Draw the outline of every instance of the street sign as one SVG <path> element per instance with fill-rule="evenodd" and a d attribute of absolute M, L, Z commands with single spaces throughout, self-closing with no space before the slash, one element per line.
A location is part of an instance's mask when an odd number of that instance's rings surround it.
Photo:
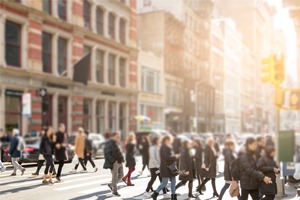
<path fill-rule="evenodd" d="M 31 94 L 29 93 L 23 93 L 22 96 L 22 113 L 23 117 L 30 118 L 32 114 L 31 101 Z"/>

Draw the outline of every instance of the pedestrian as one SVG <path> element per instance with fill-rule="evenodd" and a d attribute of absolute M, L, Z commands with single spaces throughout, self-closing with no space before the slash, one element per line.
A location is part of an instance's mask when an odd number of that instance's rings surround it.
<path fill-rule="evenodd" d="M 273 140 L 272 135 L 267 135 L 266 140 L 266 146 L 274 146 L 275 148 L 275 144 Z"/>
<path fill-rule="evenodd" d="M 12 133 L 13 137 L 11 140 L 10 144 L 9 153 L 10 157 L 11 155 L 11 161 L 14 167 L 13 174 L 12 172 L 11 176 L 16 176 L 17 169 L 19 169 L 21 171 L 21 175 L 23 175 L 26 169 L 19 164 L 18 161 L 21 156 L 22 151 L 25 147 L 25 144 L 23 139 L 20 135 L 20 133 L 18 129 L 13 129 Z"/>
<path fill-rule="evenodd" d="M 121 196 L 118 192 L 117 183 L 119 183 L 123 177 L 123 168 L 124 158 L 119 145 L 118 143 L 120 142 L 120 137 L 119 133 L 115 132 L 114 132 L 112 133 L 111 134 L 111 139 L 110 139 L 106 142 L 104 150 L 105 162 L 103 168 L 106 169 L 110 169 L 112 174 L 112 183 L 108 185 L 114 196 Z"/>
<path fill-rule="evenodd" d="M 66 132 L 65 131 L 65 125 L 62 123 L 59 124 L 59 129 L 56 133 L 56 137 L 55 152 L 55 157 L 59 164 L 58 167 L 56 178 L 58 182 L 61 182 L 61 174 L 64 163 L 68 158 L 66 147 L 67 147 L 67 139 L 68 137 Z"/>
<path fill-rule="evenodd" d="M 134 133 L 130 133 L 127 138 L 126 143 L 126 167 L 128 167 L 128 171 L 127 175 L 125 175 L 122 179 L 127 185 L 128 186 L 133 186 L 135 185 L 131 183 L 131 175 L 132 173 L 135 169 L 136 164 L 135 157 L 135 145 L 136 147 L 135 141 L 135 137 Z"/>
<path fill-rule="evenodd" d="M 84 159 L 84 165 L 86 166 L 88 161 L 89 161 L 94 169 L 94 172 L 97 172 L 98 170 L 98 169 L 95 164 L 93 160 L 92 161 L 93 146 L 92 141 L 93 140 L 89 139 L 89 131 L 85 130 L 86 139 L 85 142 Z"/>
<path fill-rule="evenodd" d="M 179 162 L 179 169 L 181 172 L 179 176 L 179 180 L 182 180 L 176 186 L 176 190 L 180 187 L 184 185 L 188 182 L 188 197 L 191 198 L 197 198 L 192 194 L 193 184 L 193 167 L 194 165 L 193 158 L 190 154 L 191 146 L 191 142 L 187 140 L 186 140 L 182 142 L 182 145 Z"/>
<path fill-rule="evenodd" d="M 46 162 L 46 167 L 44 171 L 44 174 L 42 183 L 45 184 L 53 184 L 52 179 L 52 172 L 54 171 L 54 167 L 53 154 L 53 149 L 55 142 L 52 135 L 53 135 L 53 128 L 51 127 L 49 127 L 45 129 L 45 133 L 42 137 L 41 143 L 40 146 L 40 153 L 43 155 Z M 47 175 L 49 179 L 47 182 Z M 49 170 L 50 167 L 50 172 Z"/>
<path fill-rule="evenodd" d="M 161 160 L 160 165 L 160 172 L 162 179 L 162 181 L 158 188 L 157 188 L 151 196 L 153 200 L 157 200 L 157 197 L 162 189 L 166 187 L 169 180 L 171 181 L 171 200 L 177 200 L 177 196 L 175 192 L 176 179 L 175 175 L 171 172 L 167 166 L 174 164 L 179 156 L 179 154 L 175 155 L 173 150 L 172 147 L 172 141 L 173 139 L 171 135 L 166 135 L 162 140 L 162 145 L 160 149 L 160 156 Z"/>
<path fill-rule="evenodd" d="M 162 181 L 162 180 L 160 172 L 160 161 L 161 163 L 160 154 L 160 136 L 155 136 L 157 137 L 153 137 L 151 141 L 151 145 L 149 149 L 149 166 L 151 178 L 147 186 L 145 194 L 144 192 L 144 197 L 146 198 L 150 198 L 151 196 L 150 189 L 153 193 L 153 189 L 152 187 L 158 176 L 161 183 Z M 163 192 L 164 196 L 168 195 L 167 194 L 167 189 L 165 188 L 164 187 Z"/>
<path fill-rule="evenodd" d="M 256 164 L 257 160 L 256 159 L 255 152 L 257 152 L 257 142 L 254 138 L 250 137 L 251 138 L 247 138 L 245 145 L 245 152 L 240 154 L 239 157 L 239 161 L 241 176 L 240 180 L 241 192 L 241 200 L 248 200 L 248 198 L 249 194 L 252 198 L 252 200 L 259 200 L 259 182 L 263 181 L 267 184 L 269 184 L 273 181 L 267 176 L 263 175 L 263 173 L 259 172 Z"/>
<path fill-rule="evenodd" d="M 76 172 L 80 162 L 81 167 L 82 165 L 83 171 L 82 169 L 81 173 L 85 173 L 87 172 L 86 167 L 84 164 L 84 157 L 85 143 L 86 137 L 84 131 L 85 130 L 81 127 L 79 127 L 78 130 L 78 132 L 75 138 L 75 147 L 74 152 L 78 157 L 79 163 L 77 163 L 72 171 L 72 172 Z"/>
<path fill-rule="evenodd" d="M 203 195 L 202 194 L 202 187 L 210 180 L 211 180 L 213 191 L 213 197 L 219 197 L 219 194 L 217 193 L 215 181 L 216 180 L 217 166 L 217 157 L 218 159 L 217 153 L 214 147 L 214 141 L 211 137 L 207 140 L 207 144 L 205 148 L 205 154 L 204 163 L 201 171 L 203 172 L 202 176 L 205 177 L 198 190 L 199 194 Z"/>
<path fill-rule="evenodd" d="M 256 157 L 257 161 L 262 155 L 263 157 L 265 153 L 264 150 L 266 146 L 266 142 L 264 137 L 262 136 L 260 136 L 256 138 L 257 144 L 257 148 L 255 152 Z"/>
<path fill-rule="evenodd" d="M 149 142 L 148 137 L 144 136 L 142 139 L 142 142 L 140 146 L 140 151 L 142 155 L 142 160 L 143 166 L 141 171 L 140 172 L 140 176 L 142 175 L 146 167 L 149 169 L 148 165 L 149 163 L 149 149 L 150 145 Z"/>
<path fill-rule="evenodd" d="M 200 187 L 202 180 L 203 182 L 203 177 L 201 176 L 201 172 L 203 161 L 203 149 L 200 141 L 199 140 L 195 140 L 194 143 L 194 147 L 196 151 L 195 156 L 195 166 L 197 177 L 198 183 L 197 190 L 197 192 Z M 205 189 L 205 184 L 202 188 L 202 191 L 206 190 Z"/>
<path fill-rule="evenodd" d="M 275 149 L 274 146 L 267 146 L 265 149 L 265 155 L 260 158 L 257 163 L 257 167 L 259 171 L 260 171 L 266 176 L 270 177 L 272 183 L 268 184 L 264 182 L 260 182 L 259 185 L 259 192 L 262 197 L 261 200 L 274 200 L 277 193 L 276 177 L 276 174 L 280 174 L 280 170 L 278 168 L 278 166 L 274 160 L 275 153 Z"/>
<path fill-rule="evenodd" d="M 229 188 L 232 181 L 231 169 L 231 165 L 234 160 L 237 159 L 237 155 L 235 153 L 235 144 L 233 140 L 226 140 L 225 143 L 225 147 L 223 151 L 224 159 L 224 174 L 225 184 L 221 190 L 219 200 L 222 200 L 223 196 L 228 188 Z M 240 199 L 240 196 L 238 196 L 238 199 Z"/>

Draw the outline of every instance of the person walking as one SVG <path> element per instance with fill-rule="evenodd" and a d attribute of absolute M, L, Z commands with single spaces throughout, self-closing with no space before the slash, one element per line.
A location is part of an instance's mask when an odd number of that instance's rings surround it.
<path fill-rule="evenodd" d="M 182 142 L 182 147 L 180 155 L 179 164 L 179 170 L 183 172 L 179 175 L 179 180 L 182 180 L 176 186 L 176 190 L 187 183 L 188 181 L 188 190 L 189 188 L 188 197 L 191 198 L 197 198 L 192 194 L 193 186 L 193 167 L 194 165 L 193 158 L 190 154 L 191 144 L 191 142 L 186 140 Z"/>
<path fill-rule="evenodd" d="M 142 142 L 140 146 L 140 152 L 142 155 L 142 160 L 143 166 L 141 171 L 140 172 L 140 176 L 142 175 L 146 167 L 149 169 L 148 165 L 149 163 L 149 148 L 150 146 L 148 138 L 145 135 L 142 139 Z"/>
<path fill-rule="evenodd" d="M 215 181 L 216 180 L 217 166 L 217 158 L 218 158 L 216 150 L 214 148 L 214 141 L 211 137 L 207 140 L 207 144 L 205 148 L 205 157 L 203 166 L 201 171 L 203 172 L 202 176 L 205 177 L 205 178 L 198 189 L 199 194 L 203 195 L 202 190 L 203 186 L 210 180 L 211 180 L 213 191 L 213 197 L 219 197 L 219 194 L 217 193 Z"/>
<path fill-rule="evenodd" d="M 58 182 L 61 182 L 61 174 L 64 163 L 68 158 L 66 147 L 67 147 L 67 134 L 65 131 L 65 126 L 62 122 L 60 125 L 59 123 L 59 129 L 57 133 L 56 134 L 55 154 L 56 159 L 58 162 L 59 163 L 57 173 L 56 178 Z"/>
<path fill-rule="evenodd" d="M 135 141 L 135 137 L 134 133 L 130 133 L 127 138 L 126 143 L 126 167 L 128 167 L 128 171 L 127 175 L 125 175 L 122 179 L 127 185 L 128 186 L 133 186 L 135 185 L 131 183 L 131 175 L 132 173 L 135 169 L 136 164 L 135 157 L 135 145 L 136 147 Z"/>
<path fill-rule="evenodd" d="M 84 131 L 84 129 L 80 127 L 78 130 L 78 132 L 75 139 L 75 149 L 74 151 L 77 156 L 78 156 L 79 163 L 78 163 L 77 163 L 72 171 L 75 172 L 76 172 L 79 165 L 79 164 L 80 163 L 83 169 L 81 172 L 84 173 L 88 172 L 87 171 L 84 162 L 84 157 L 85 143 L 86 137 Z"/>
<path fill-rule="evenodd" d="M 240 181 L 241 191 L 241 200 L 248 200 L 248 198 L 249 194 L 252 198 L 252 200 L 259 200 L 259 183 L 264 180 L 265 184 L 271 184 L 272 182 L 271 178 L 258 171 L 258 169 L 256 163 L 257 159 L 256 161 L 255 153 L 257 150 L 257 143 L 255 139 L 251 137 L 247 139 L 245 145 L 245 152 L 240 154 L 239 157 L 239 163 L 241 175 Z"/>
<path fill-rule="evenodd" d="M 160 191 L 165 188 L 169 180 L 171 181 L 171 200 L 177 200 L 177 196 L 175 192 L 176 178 L 174 174 L 166 167 L 176 162 L 176 160 L 179 156 L 180 155 L 175 155 L 173 150 L 172 147 L 172 136 L 168 135 L 162 139 L 162 145 L 160 149 L 160 156 L 161 160 L 160 165 L 160 172 L 162 179 L 162 181 L 158 188 L 157 188 L 151 196 L 153 200 L 157 200 L 157 196 L 158 196 Z"/>
<path fill-rule="evenodd" d="M 51 127 L 49 127 L 45 129 L 45 133 L 42 137 L 42 138 L 40 146 L 40 153 L 43 155 L 46 162 L 46 167 L 44 171 L 44 174 L 42 183 L 45 184 L 53 184 L 52 179 L 52 173 L 54 170 L 54 162 L 52 157 L 53 153 L 53 148 L 55 143 L 52 136 L 53 134 L 53 128 Z M 49 179 L 47 182 L 47 175 Z M 50 167 L 50 172 L 49 170 Z"/>
<path fill-rule="evenodd" d="M 200 141 L 199 140 L 195 140 L 194 143 L 194 147 L 196 151 L 195 156 L 195 168 L 197 176 L 198 183 L 197 190 L 197 192 L 200 187 L 201 183 L 203 180 L 203 178 L 201 176 L 201 172 L 203 161 L 203 149 Z M 203 192 L 205 189 L 205 184 L 202 188 Z"/>
<path fill-rule="evenodd" d="M 265 155 L 260 158 L 257 163 L 257 167 L 259 171 L 260 171 L 266 176 L 270 177 L 272 183 L 268 184 L 264 182 L 260 182 L 259 185 L 259 192 L 262 197 L 261 200 L 274 200 L 277 193 L 276 177 L 276 174 L 280 174 L 280 170 L 278 168 L 278 166 L 274 160 L 275 153 L 275 149 L 274 146 L 267 146 L 265 149 Z"/>
<path fill-rule="evenodd" d="M 123 168 L 124 158 L 118 143 L 120 142 L 120 137 L 119 133 L 115 132 L 111 133 L 111 139 L 108 140 L 105 145 L 104 151 L 105 161 L 103 167 L 105 169 L 110 169 L 112 174 L 112 183 L 108 185 L 114 196 L 121 196 L 118 192 L 117 183 L 119 183 L 123 177 Z"/>
<path fill-rule="evenodd" d="M 265 138 L 262 136 L 260 136 L 256 138 L 257 146 L 257 150 L 256 148 L 255 155 L 257 160 L 261 157 L 265 155 L 265 151 L 266 143 Z"/>
<path fill-rule="evenodd" d="M 13 137 L 11 140 L 10 144 L 9 153 L 10 157 L 11 155 L 11 161 L 14 167 L 13 174 L 12 172 L 11 176 L 16 176 L 17 169 L 19 169 L 21 171 L 21 175 L 23 175 L 26 169 L 19 164 L 18 161 L 21 156 L 22 151 L 25 147 L 25 144 L 23 139 L 20 135 L 20 133 L 18 129 L 13 129 L 12 133 Z"/>
<path fill-rule="evenodd" d="M 225 147 L 223 151 L 224 159 L 224 174 L 225 184 L 221 190 L 219 200 L 223 200 L 222 199 L 227 189 L 229 188 L 232 181 L 231 169 L 231 165 L 234 160 L 237 159 L 237 154 L 236 156 L 234 152 L 235 148 L 235 144 L 233 140 L 226 140 L 225 143 Z M 236 198 L 240 199 L 240 195 Z"/>
<path fill-rule="evenodd" d="M 89 161 L 94 169 L 94 172 L 97 172 L 98 170 L 98 169 L 95 164 L 93 160 L 92 159 L 93 148 L 92 141 L 93 140 L 89 139 L 89 131 L 86 130 L 85 132 L 86 138 L 85 142 L 84 159 L 84 165 L 86 166 L 88 161 Z"/>

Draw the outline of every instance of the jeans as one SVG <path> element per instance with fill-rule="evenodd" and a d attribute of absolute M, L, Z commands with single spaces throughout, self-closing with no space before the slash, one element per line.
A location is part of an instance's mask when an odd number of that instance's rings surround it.
<path fill-rule="evenodd" d="M 215 178 L 211 178 L 212 188 L 213 188 L 214 194 L 216 194 L 217 193 L 215 181 L 216 179 Z M 199 190 L 200 192 L 205 185 L 210 179 L 210 178 L 205 178 L 203 182 L 201 184 L 199 188 Z"/>
<path fill-rule="evenodd" d="M 78 164 L 76 164 L 74 169 L 77 170 L 77 169 L 79 165 L 79 164 L 80 163 L 83 169 L 86 170 L 86 168 L 84 164 L 84 162 L 82 158 L 78 158 L 79 160 L 79 163 Z"/>
<path fill-rule="evenodd" d="M 161 179 L 159 172 L 157 175 L 157 171 L 160 169 L 156 168 L 151 168 L 150 170 L 151 178 L 149 182 L 148 183 L 146 190 L 146 192 L 150 192 L 148 191 L 152 190 L 153 183 L 154 183 L 157 177 L 159 177 L 160 182 L 162 182 L 162 177 Z M 168 193 L 167 192 L 166 188 L 164 188 L 163 191 L 164 194 Z"/>
<path fill-rule="evenodd" d="M 117 183 L 119 183 L 123 177 L 124 175 L 123 171 L 123 167 L 122 163 L 117 163 L 117 162 L 113 164 L 113 169 L 111 170 L 112 176 L 112 184 L 113 192 L 117 192 Z"/>
<path fill-rule="evenodd" d="M 92 155 L 90 153 L 89 155 L 85 154 L 84 159 L 84 163 L 85 167 L 88 161 L 91 163 L 91 164 L 93 168 L 95 168 L 95 164 L 92 159 Z"/>
<path fill-rule="evenodd" d="M 12 156 L 11 161 L 14 167 L 13 173 L 15 174 L 18 168 L 21 172 L 24 168 L 18 163 L 18 158 L 13 157 Z"/>
<path fill-rule="evenodd" d="M 131 175 L 132 173 L 135 169 L 135 167 L 129 167 L 128 169 L 128 173 L 127 174 L 124 178 L 127 184 L 131 184 Z"/>
<path fill-rule="evenodd" d="M 176 177 L 174 176 L 170 177 L 162 177 L 162 181 L 158 188 L 156 189 L 156 193 L 159 193 L 162 189 L 166 187 L 168 183 L 169 178 L 171 182 L 171 194 L 177 194 L 175 193 Z"/>
<path fill-rule="evenodd" d="M 46 167 L 44 171 L 45 176 L 47 173 L 48 175 L 49 169 L 50 167 L 50 173 L 54 171 L 54 164 L 53 159 L 51 155 L 50 156 L 46 155 L 44 155 L 44 157 L 46 161 Z"/>
<path fill-rule="evenodd" d="M 249 193 L 252 198 L 252 200 L 259 200 L 259 191 L 257 190 L 248 190 L 242 189 L 241 192 L 242 196 L 241 194 L 241 200 L 248 200 L 248 194 L 249 196 Z"/>

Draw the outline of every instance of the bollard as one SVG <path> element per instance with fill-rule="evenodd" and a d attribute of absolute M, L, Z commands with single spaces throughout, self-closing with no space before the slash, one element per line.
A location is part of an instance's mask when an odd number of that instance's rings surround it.
<path fill-rule="evenodd" d="M 285 194 L 285 186 L 283 177 L 279 177 L 281 176 L 279 175 L 276 176 L 277 192 L 277 196 L 279 197 L 283 197 L 287 196 Z"/>

